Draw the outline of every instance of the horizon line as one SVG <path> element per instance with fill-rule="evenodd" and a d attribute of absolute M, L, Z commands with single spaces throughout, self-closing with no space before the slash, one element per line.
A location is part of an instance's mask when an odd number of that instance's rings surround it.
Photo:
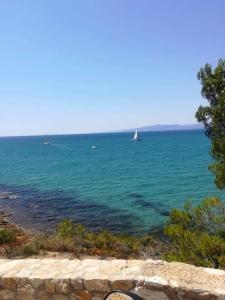
<path fill-rule="evenodd" d="M 51 136 L 70 135 L 79 135 L 98 134 L 107 134 L 120 133 L 124 133 L 133 132 L 131 131 L 135 130 L 135 127 L 133 128 L 126 129 L 120 130 L 98 131 L 94 132 L 88 132 L 68 133 L 48 133 L 33 134 L 11 135 L 0 135 L 0 138 L 27 137 Z M 174 124 L 162 124 L 158 123 L 160 124 L 147 125 L 141 126 L 137 128 L 139 130 L 146 127 L 165 126 L 181 126 L 179 127 L 185 126 L 189 126 L 202 125 L 198 123 L 178 124 L 180 123 Z M 202 130 L 203 128 L 204 127 L 200 128 L 190 128 L 176 129 L 158 130 L 156 129 L 150 130 L 151 129 L 143 131 L 144 132 L 159 132 L 178 131 L 197 130 Z"/>

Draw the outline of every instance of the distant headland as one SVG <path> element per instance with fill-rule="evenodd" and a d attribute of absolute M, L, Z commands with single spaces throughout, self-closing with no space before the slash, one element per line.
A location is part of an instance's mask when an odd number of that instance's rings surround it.
<path fill-rule="evenodd" d="M 203 126 L 200 124 L 183 124 L 185 125 L 177 124 L 155 124 L 157 125 L 152 125 L 140 127 L 138 129 L 139 132 L 157 131 L 176 131 L 181 130 L 179 131 L 186 130 L 198 130 L 203 129 Z M 132 129 L 122 130 L 120 131 L 126 132 L 130 132 L 135 130 L 134 128 Z"/>

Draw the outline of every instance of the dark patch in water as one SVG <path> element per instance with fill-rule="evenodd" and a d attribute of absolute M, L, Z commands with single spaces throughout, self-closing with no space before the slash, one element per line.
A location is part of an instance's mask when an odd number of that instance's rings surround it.
<path fill-rule="evenodd" d="M 17 198 L 12 200 L 0 200 L 0 209 L 9 211 L 14 213 L 11 221 L 18 223 L 27 228 L 45 231 L 53 231 L 57 223 L 61 220 L 66 218 L 82 224 L 86 226 L 90 229 L 96 231 L 103 229 L 108 229 L 114 232 L 126 232 L 132 234 L 141 234 L 142 221 L 133 216 L 132 214 L 118 209 L 111 209 L 105 205 L 96 203 L 89 199 L 79 199 L 79 195 L 70 195 L 60 190 L 47 192 L 45 192 L 30 188 L 0 185 L 0 192 L 9 192 L 17 195 Z"/>
<path fill-rule="evenodd" d="M 128 195 L 132 198 L 138 199 L 142 199 L 144 197 L 140 194 L 138 193 L 131 193 Z"/>
<path fill-rule="evenodd" d="M 164 216 L 168 217 L 169 215 L 169 211 L 165 209 L 161 203 L 151 202 L 146 200 L 142 197 L 138 197 L 133 203 L 139 206 L 140 206 L 145 209 L 148 208 L 153 209 L 154 211 L 162 216 Z"/>

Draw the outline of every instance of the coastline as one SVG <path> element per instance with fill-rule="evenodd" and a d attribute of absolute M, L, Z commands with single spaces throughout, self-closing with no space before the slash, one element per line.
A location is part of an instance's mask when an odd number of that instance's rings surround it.
<path fill-rule="evenodd" d="M 87 233 L 88 236 L 91 236 L 89 240 L 83 234 L 69 238 L 59 236 L 58 227 L 64 222 L 71 222 L 69 221 L 61 221 L 54 231 L 40 231 L 34 229 L 23 226 L 13 220 L 13 215 L 14 214 L 0 210 L 0 236 L 2 232 L 13 233 L 14 237 L 12 241 L 5 243 L 0 242 L 0 257 L 6 258 L 37 257 L 76 258 L 88 258 L 107 259 L 111 258 L 128 259 L 161 259 L 163 254 L 167 248 L 166 244 L 163 240 L 156 236 L 156 232 L 154 232 L 154 236 L 149 234 L 145 236 L 136 237 L 125 234 L 114 234 L 104 229 L 98 232 L 87 231 L 86 228 L 79 224 L 74 225 L 80 230 Z M 114 249 L 119 242 L 119 249 Z M 96 243 L 92 242 L 96 239 L 100 240 Z M 110 243 L 107 247 L 105 243 Z"/>
<path fill-rule="evenodd" d="M 94 203 L 88 203 L 75 199 L 71 198 L 69 194 L 63 194 L 56 191 L 51 193 L 47 193 L 26 187 L 17 187 L 4 185 L 0 185 L 0 211 L 8 215 L 9 220 L 22 228 L 39 233 L 53 233 L 55 230 L 58 223 L 65 219 L 69 219 L 78 224 L 81 224 L 90 230 L 96 232 L 103 230 L 108 230 L 113 233 L 118 234 L 122 233 L 137 237 L 150 234 L 156 237 L 162 236 L 164 224 L 154 225 L 148 228 L 142 228 L 142 221 L 136 218 L 128 212 L 118 213 L 112 209 L 108 208 L 105 215 L 106 208 L 98 206 Z M 62 201 L 65 205 L 65 210 L 61 203 L 60 205 L 60 210 L 57 202 L 60 196 Z M 81 217 L 76 214 L 78 208 L 78 215 L 80 207 L 82 211 Z M 169 216 L 169 213 L 163 217 Z M 66 213 L 68 209 L 70 213 Z M 73 208 L 74 203 L 75 203 L 75 207 Z"/>

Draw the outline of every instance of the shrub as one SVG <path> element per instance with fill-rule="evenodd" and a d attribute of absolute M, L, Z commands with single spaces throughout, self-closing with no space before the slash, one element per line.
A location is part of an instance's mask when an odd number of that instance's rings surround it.
<path fill-rule="evenodd" d="M 58 224 L 55 233 L 51 234 L 36 234 L 31 237 L 22 235 L 16 229 L 12 231 L 0 229 L 0 243 L 4 243 L 9 242 L 15 239 L 14 243 L 0 247 L 0 254 L 10 257 L 29 256 L 38 254 L 42 255 L 47 253 L 47 251 L 54 252 L 67 252 L 71 253 L 77 257 L 86 256 L 97 256 L 102 258 L 111 257 L 122 258 L 155 257 L 159 258 L 163 249 L 162 245 L 163 243 L 156 240 L 150 235 L 139 237 L 131 236 L 127 234 L 115 234 L 107 230 L 102 230 L 98 232 L 90 231 L 80 224 L 76 224 L 69 220 L 64 220 Z"/>
<path fill-rule="evenodd" d="M 23 255 L 27 257 L 29 256 L 36 255 L 38 254 L 38 250 L 33 243 L 29 243 L 29 244 L 24 245 L 21 250 L 22 254 Z"/>
<path fill-rule="evenodd" d="M 64 220 L 60 222 L 57 227 L 56 232 L 58 236 L 64 239 L 67 238 L 72 238 L 74 236 L 75 232 L 75 228 L 74 223 L 70 220 Z"/>
<path fill-rule="evenodd" d="M 11 230 L 7 229 L 0 229 L 0 244 L 4 244 L 12 242 L 15 238 L 15 232 Z"/>
<path fill-rule="evenodd" d="M 219 199 L 214 197 L 214 198 L 205 199 L 198 206 L 193 206 L 190 202 L 186 203 L 183 210 L 172 209 L 168 223 L 164 230 L 165 234 L 169 239 L 172 245 L 172 250 L 168 251 L 164 256 L 167 260 L 174 261 L 173 260 L 194 264 L 199 266 L 221 268 L 221 267 L 225 268 L 225 240 L 224 236 L 225 230 L 225 207 L 223 202 Z"/>
<path fill-rule="evenodd" d="M 62 239 L 58 236 L 56 235 L 53 235 L 49 236 L 45 243 L 43 245 L 43 250 L 46 250 L 56 252 L 71 252 L 71 253 L 75 252 L 76 248 L 76 246 L 74 240 L 70 238 L 66 238 Z"/>
<path fill-rule="evenodd" d="M 59 223 L 56 229 L 56 233 L 51 235 L 41 235 L 35 238 L 35 242 L 37 246 L 37 249 L 58 252 L 64 252 L 64 251 L 72 253 L 78 256 L 90 255 L 99 256 L 103 258 L 107 257 L 126 258 L 134 258 L 147 255 L 144 255 L 146 248 L 148 253 L 153 253 L 152 248 L 154 244 L 157 249 L 153 255 L 159 257 L 159 254 L 162 249 L 161 246 L 163 244 L 157 241 L 148 235 L 144 237 L 136 237 L 125 234 L 115 234 L 107 230 L 102 230 L 98 232 L 90 231 L 80 224 L 76 224 L 69 220 L 64 220 Z"/>

